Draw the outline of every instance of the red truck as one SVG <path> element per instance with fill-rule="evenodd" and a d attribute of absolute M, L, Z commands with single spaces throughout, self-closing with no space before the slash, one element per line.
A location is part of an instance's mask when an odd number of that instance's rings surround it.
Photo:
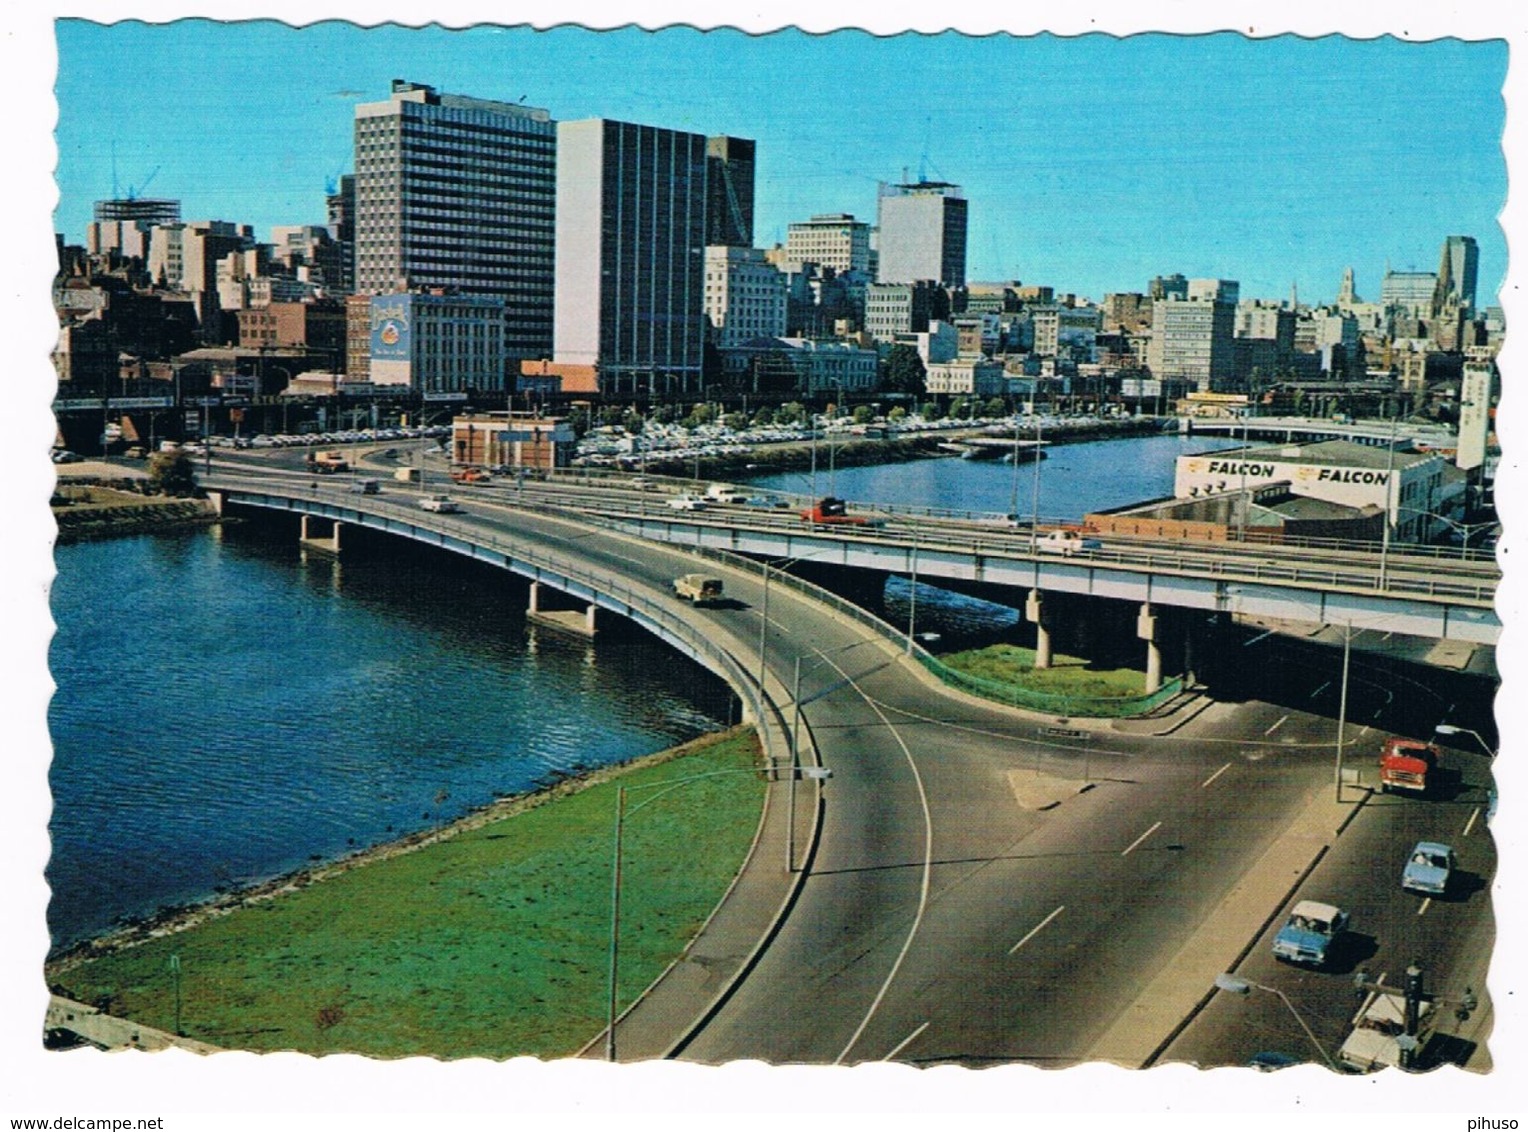
<path fill-rule="evenodd" d="M 802 521 L 816 525 L 827 525 L 850 526 L 867 528 L 883 526 L 886 520 L 847 514 L 845 500 L 833 497 L 824 497 L 809 509 L 799 513 Z"/>
<path fill-rule="evenodd" d="M 1438 748 L 1422 741 L 1397 737 L 1385 740 L 1379 761 L 1381 792 L 1386 793 L 1395 790 L 1421 795 L 1426 794 L 1437 774 L 1440 755 Z"/>

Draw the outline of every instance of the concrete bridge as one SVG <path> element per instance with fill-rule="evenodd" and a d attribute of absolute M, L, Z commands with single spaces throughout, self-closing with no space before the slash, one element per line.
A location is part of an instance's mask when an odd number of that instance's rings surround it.
<path fill-rule="evenodd" d="M 1242 418 L 1179 418 L 1179 431 L 1188 434 L 1223 434 L 1236 439 L 1244 437 L 1285 442 L 1342 439 L 1374 445 L 1389 444 L 1392 440 L 1409 441 L 1431 448 L 1452 450 L 1457 444 L 1457 432 L 1448 426 L 1412 422 L 1370 421 L 1341 422 L 1328 419 L 1304 417 L 1253 417 Z"/>

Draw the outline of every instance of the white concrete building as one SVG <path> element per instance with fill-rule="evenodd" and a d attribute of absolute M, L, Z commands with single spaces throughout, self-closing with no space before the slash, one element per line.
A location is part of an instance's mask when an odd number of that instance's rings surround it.
<path fill-rule="evenodd" d="M 1372 504 L 1386 511 L 1396 537 L 1403 541 L 1425 541 L 1442 526 L 1436 518 L 1446 494 L 1444 457 L 1435 453 L 1408 452 L 1338 440 L 1304 444 L 1256 446 L 1177 458 L 1174 494 L 1181 499 L 1288 482 L 1291 493 L 1357 508 Z"/>
<path fill-rule="evenodd" d="M 784 261 L 796 264 L 815 263 L 841 274 L 848 271 L 868 272 L 870 264 L 870 224 L 855 219 L 851 213 L 813 215 L 808 221 L 789 224 L 783 252 Z"/>
<path fill-rule="evenodd" d="M 956 287 L 965 283 L 968 208 L 959 185 L 921 181 L 915 184 L 883 185 L 880 193 L 876 250 L 879 258 L 876 280 L 883 283 L 910 283 L 925 281 Z"/>
<path fill-rule="evenodd" d="M 788 299 L 786 277 L 768 262 L 762 250 L 728 246 L 710 246 L 705 249 L 704 306 L 714 345 L 721 349 L 736 348 L 757 337 L 780 337 L 786 333 Z"/>

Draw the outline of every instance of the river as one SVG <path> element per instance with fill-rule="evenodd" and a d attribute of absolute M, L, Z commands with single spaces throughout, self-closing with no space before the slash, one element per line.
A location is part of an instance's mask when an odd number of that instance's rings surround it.
<path fill-rule="evenodd" d="M 1077 520 L 1087 511 L 1112 508 L 1172 494 L 1175 463 L 1179 456 L 1232 447 L 1235 443 L 1222 437 L 1181 436 L 1177 433 L 1046 446 L 1045 460 L 1014 467 L 999 460 L 967 460 L 956 457 L 920 460 L 902 464 L 831 468 L 829 445 L 820 443 L 815 484 L 808 473 L 779 473 L 750 480 L 758 486 L 781 491 L 834 495 L 865 505 L 886 504 L 1030 515 L 1034 509 L 1036 468 L 1039 475 L 1039 514 L 1044 519 Z"/>
<path fill-rule="evenodd" d="M 525 587 L 486 567 L 404 546 L 386 560 L 303 558 L 290 531 L 254 523 L 60 546 L 51 601 L 58 629 L 49 658 L 57 690 L 49 710 L 53 742 L 49 926 L 55 947 L 97 934 L 128 920 L 451 820 L 504 794 L 521 792 L 551 777 L 637 757 L 724 725 L 732 700 L 722 683 L 646 636 L 615 634 L 590 644 L 524 623 Z"/>

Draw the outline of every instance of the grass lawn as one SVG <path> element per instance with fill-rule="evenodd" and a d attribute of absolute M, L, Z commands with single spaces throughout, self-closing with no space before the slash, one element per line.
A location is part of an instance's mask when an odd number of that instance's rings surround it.
<path fill-rule="evenodd" d="M 1007 684 L 1015 684 L 1044 693 L 1083 697 L 1105 698 L 1141 696 L 1144 690 L 1144 672 L 1132 669 L 1101 670 L 1087 668 L 1088 662 L 1079 658 L 1053 654 L 1051 668 L 1040 670 L 1033 669 L 1035 650 L 1007 644 L 1000 644 L 938 657 L 943 664 L 976 677 Z"/>
<path fill-rule="evenodd" d="M 176 933 L 96 958 L 49 976 L 56 991 L 89 1004 L 109 995 L 109 1012 L 174 1032 L 175 996 L 168 961 L 177 954 L 181 970 L 181 1028 L 188 1036 L 228 1048 L 450 1057 L 566 1056 L 601 1031 L 607 1010 L 608 942 L 616 787 L 627 786 L 621 929 L 621 1006 L 627 1005 L 685 946 L 731 882 L 755 833 L 766 786 L 761 776 L 733 772 L 664 791 L 659 784 L 719 770 L 740 771 L 759 765 L 758 744 L 752 731 L 737 729 L 671 760 L 605 773 L 553 799 L 413 851 L 367 863 Z"/>

